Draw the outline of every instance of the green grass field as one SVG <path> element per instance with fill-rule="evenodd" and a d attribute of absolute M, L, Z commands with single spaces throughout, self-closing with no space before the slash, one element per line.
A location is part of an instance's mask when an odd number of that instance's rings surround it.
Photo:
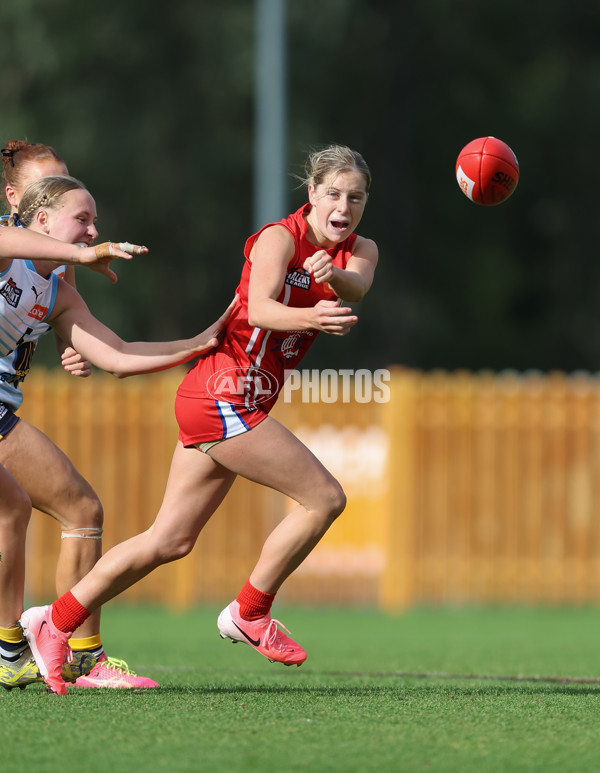
<path fill-rule="evenodd" d="M 600 771 L 600 609 L 546 609 L 416 610 L 394 617 L 364 611 L 277 609 L 278 614 L 310 654 L 302 668 L 287 668 L 267 661 L 245 645 L 221 641 L 216 630 L 217 608 L 178 615 L 160 609 L 110 606 L 104 611 L 103 634 L 108 653 L 128 660 L 130 666 L 159 680 L 162 688 L 148 691 L 71 690 L 68 698 L 48 694 L 39 685 L 0 694 L 0 771 L 116 773 L 123 771 L 277 771 L 283 773 L 345 771 Z"/>

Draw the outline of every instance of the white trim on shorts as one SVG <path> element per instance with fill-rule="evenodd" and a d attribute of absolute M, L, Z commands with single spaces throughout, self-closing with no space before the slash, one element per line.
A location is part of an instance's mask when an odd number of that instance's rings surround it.
<path fill-rule="evenodd" d="M 223 437 L 217 440 L 199 442 L 191 444 L 206 454 L 212 447 L 226 439 L 240 435 L 248 431 L 250 428 L 239 413 L 235 409 L 233 405 L 225 401 L 215 400 L 215 404 L 218 410 L 219 416 L 221 420 L 223 429 Z"/>

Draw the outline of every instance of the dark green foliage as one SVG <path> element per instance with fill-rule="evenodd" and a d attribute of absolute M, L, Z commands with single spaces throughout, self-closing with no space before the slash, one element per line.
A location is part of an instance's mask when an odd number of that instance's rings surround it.
<path fill-rule="evenodd" d="M 600 355 L 597 289 L 599 283 L 597 196 L 597 141 L 600 119 L 600 9 L 590 0 L 486 3 L 444 0 L 397 2 L 386 0 L 306 0 L 288 5 L 289 95 L 289 172 L 298 172 L 309 147 L 335 141 L 361 149 L 373 169 L 374 187 L 360 232 L 377 240 L 382 262 L 371 294 L 360 308 L 361 323 L 346 340 L 325 339 L 310 353 L 310 366 L 357 367 L 400 363 L 418 367 L 597 369 Z M 216 315 L 233 293 L 239 277 L 242 249 L 252 221 L 254 3 L 242 0 L 213 3 L 186 0 L 170 5 L 132 0 L 81 5 L 70 0 L 27 0 L 4 20 L 0 134 L 53 144 L 67 159 L 71 172 L 88 183 L 99 205 L 101 237 L 146 242 L 151 256 L 118 267 L 120 282 L 114 289 L 102 278 L 80 270 L 79 286 L 95 312 L 126 338 L 161 338 L 193 333 Z M 463 198 L 453 177 L 456 154 L 467 141 L 487 133 L 501 137 L 515 149 L 523 173 L 516 194 L 502 206 L 484 210 Z M 290 175 L 290 201 L 295 206 L 304 200 Z"/>

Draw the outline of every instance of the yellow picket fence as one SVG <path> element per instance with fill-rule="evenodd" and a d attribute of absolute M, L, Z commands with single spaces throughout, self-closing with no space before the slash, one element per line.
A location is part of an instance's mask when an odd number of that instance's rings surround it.
<path fill-rule="evenodd" d="M 394 611 L 416 603 L 460 603 L 515 602 L 580 603 L 600 601 L 600 379 L 586 374 L 424 373 L 397 368 L 391 370 L 390 399 L 386 403 L 347 401 L 302 403 L 300 392 L 290 402 L 280 401 L 274 415 L 295 432 L 342 482 L 348 496 L 348 507 L 312 554 L 285 585 L 280 594 L 286 603 L 371 605 Z M 173 412 L 174 393 L 183 373 L 178 371 L 120 381 L 99 372 L 84 381 L 57 371 L 36 370 L 27 378 L 22 416 L 42 429 L 63 449 L 99 494 L 105 509 L 104 549 L 150 526 L 160 505 L 177 433 Z M 282 496 L 240 479 L 203 531 L 191 556 L 161 568 L 123 595 L 125 600 L 168 603 L 181 608 L 206 602 L 218 604 L 233 596 L 249 574 L 267 534 L 293 504 Z M 28 537 L 27 596 L 34 601 L 52 598 L 60 531 L 51 518 L 35 513 Z"/>

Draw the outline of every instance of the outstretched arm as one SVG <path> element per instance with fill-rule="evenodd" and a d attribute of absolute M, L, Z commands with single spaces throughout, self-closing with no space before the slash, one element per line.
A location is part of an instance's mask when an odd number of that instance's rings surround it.
<path fill-rule="evenodd" d="M 234 301 L 219 319 L 200 334 L 192 338 L 166 342 L 126 342 L 93 316 L 79 294 L 64 281 L 60 281 L 54 310 L 47 321 L 61 337 L 94 365 L 120 378 L 167 369 L 190 360 L 204 353 L 218 344 L 218 337 L 222 331 L 233 306 Z"/>
<path fill-rule="evenodd" d="M 57 350 L 61 359 L 62 367 L 69 373 L 74 376 L 85 378 L 90 376 L 92 372 L 92 367 L 90 363 L 63 340 L 56 332 L 55 339 Z M 66 282 L 76 289 L 75 267 L 72 265 L 67 267 L 64 278 Z"/>
<path fill-rule="evenodd" d="M 133 254 L 144 254 L 148 252 L 148 248 L 123 242 L 119 243 L 108 242 L 91 247 L 85 247 L 60 241 L 46 235 L 24 228 L 15 228 L 5 227 L 0 229 L 0 270 L 3 270 L 5 263 L 13 259 L 47 260 L 59 263 L 87 266 L 93 270 L 106 275 L 111 281 L 116 282 L 117 278 L 109 266 L 110 262 L 117 258 L 129 260 Z"/>

